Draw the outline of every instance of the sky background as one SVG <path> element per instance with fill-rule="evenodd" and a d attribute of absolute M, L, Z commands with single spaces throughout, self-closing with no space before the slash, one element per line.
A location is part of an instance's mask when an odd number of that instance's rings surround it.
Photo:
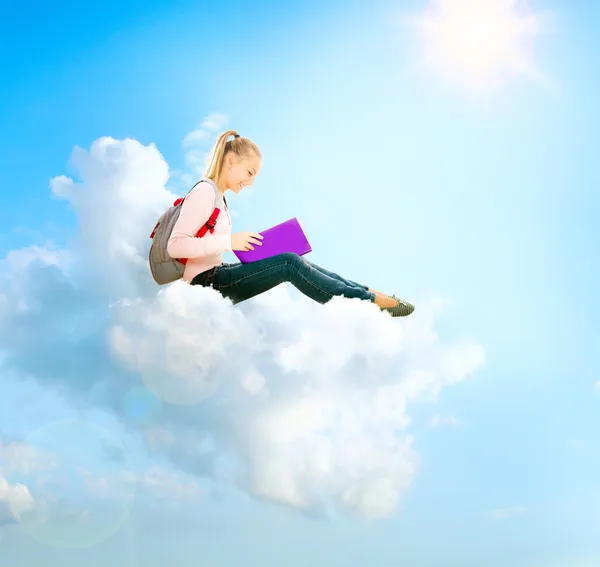
<path fill-rule="evenodd" d="M 0 564 L 11 567 L 132 565 L 198 567 L 261 566 L 586 567 L 600 565 L 600 368 L 596 355 L 600 334 L 597 132 L 600 125 L 597 21 L 600 7 L 592 2 L 487 0 L 246 2 L 130 1 L 4 3 L 0 19 L 0 443 Z M 394 320 L 352 300 L 319 307 L 284 285 L 236 310 L 209 290 L 154 286 L 146 266 L 148 235 L 160 212 L 202 174 L 202 160 L 220 132 L 231 128 L 256 142 L 264 154 L 262 171 L 253 187 L 229 198 L 235 230 L 259 230 L 296 215 L 303 223 L 313 246 L 313 262 L 416 304 L 412 317 Z"/>

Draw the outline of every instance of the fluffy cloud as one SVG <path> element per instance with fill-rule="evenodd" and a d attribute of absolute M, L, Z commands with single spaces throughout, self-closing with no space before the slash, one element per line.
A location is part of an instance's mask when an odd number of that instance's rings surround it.
<path fill-rule="evenodd" d="M 6 478 L 18 473 L 26 474 L 40 470 L 50 465 L 44 455 L 21 443 L 4 444 L 0 438 L 0 526 L 13 523 L 19 521 L 23 515 L 35 508 L 34 500 L 27 485 L 21 482 L 11 482 Z"/>
<path fill-rule="evenodd" d="M 146 257 L 140 254 L 158 217 L 176 197 L 164 188 L 169 176 L 168 165 L 154 145 L 143 146 L 134 140 L 128 139 L 118 142 L 108 136 L 95 141 L 88 152 L 78 147 L 72 152 L 71 166 L 79 172 L 82 182 L 77 182 L 65 176 L 59 176 L 51 179 L 51 188 L 54 195 L 67 201 L 76 213 L 79 229 L 73 244 L 73 251 L 78 261 L 73 268 L 79 278 L 88 277 L 87 286 L 93 282 L 112 297 L 117 298 L 134 293 L 146 283 Z"/>
<path fill-rule="evenodd" d="M 0 290 L 0 338 L 5 368 L 52 388 L 87 416 L 101 410 L 113 422 L 133 428 L 135 440 L 157 462 L 165 459 L 183 475 L 205 476 L 241 487 L 251 494 L 311 511 L 332 507 L 367 517 L 381 517 L 393 514 L 418 469 L 418 456 L 410 430 L 410 405 L 432 400 L 442 388 L 466 379 L 484 363 L 483 348 L 471 341 L 442 342 L 435 332 L 435 308 L 422 305 L 410 319 L 393 319 L 366 302 L 338 298 L 323 306 L 304 298 L 292 301 L 284 286 L 236 307 L 212 289 L 196 288 L 180 282 L 158 290 L 147 269 L 148 236 L 158 215 L 175 197 L 165 188 L 169 168 L 155 146 L 143 146 L 136 141 L 101 138 L 87 151 L 77 148 L 71 160 L 81 179 L 77 182 L 62 176 L 51 180 L 54 194 L 67 200 L 78 216 L 78 232 L 69 251 L 29 249 L 13 253 L 6 261 L 10 268 Z M 164 487 L 168 476 L 137 474 L 135 485 Z"/>
<path fill-rule="evenodd" d="M 34 508 L 34 501 L 27 486 L 21 483 L 11 484 L 4 478 L 0 475 L 0 525 L 13 522 L 19 520 L 23 514 Z"/>
<path fill-rule="evenodd" d="M 221 132 L 228 122 L 228 118 L 224 114 L 218 113 L 212 113 L 203 120 L 197 129 L 190 132 L 184 137 L 183 144 L 185 155 L 185 164 L 192 173 L 180 172 L 175 172 L 176 175 L 180 176 L 182 182 L 188 187 L 192 185 L 196 182 L 198 178 L 203 176 L 208 164 L 208 160 L 215 136 Z"/>

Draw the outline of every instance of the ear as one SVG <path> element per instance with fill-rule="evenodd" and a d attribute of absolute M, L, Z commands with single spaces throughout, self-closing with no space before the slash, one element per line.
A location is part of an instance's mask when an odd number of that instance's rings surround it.
<path fill-rule="evenodd" d="M 230 167 L 235 163 L 235 156 L 233 152 L 229 152 L 226 157 L 225 160 L 224 165 L 229 168 Z"/>

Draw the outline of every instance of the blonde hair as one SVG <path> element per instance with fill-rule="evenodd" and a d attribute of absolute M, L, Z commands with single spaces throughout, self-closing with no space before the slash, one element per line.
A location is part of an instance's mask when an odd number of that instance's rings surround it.
<path fill-rule="evenodd" d="M 229 153 L 233 152 L 237 159 L 241 159 L 248 157 L 253 153 L 258 157 L 262 159 L 262 155 L 256 144 L 250 140 L 240 136 L 235 130 L 228 130 L 219 136 L 211 152 L 207 168 L 203 177 L 211 179 L 218 185 L 221 172 L 226 157 Z M 233 135 L 234 139 L 228 141 L 228 138 Z"/>

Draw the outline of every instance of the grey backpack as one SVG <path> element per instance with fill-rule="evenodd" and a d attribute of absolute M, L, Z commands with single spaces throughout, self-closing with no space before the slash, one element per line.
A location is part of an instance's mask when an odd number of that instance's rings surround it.
<path fill-rule="evenodd" d="M 164 285 L 180 279 L 183 275 L 187 258 L 172 258 L 167 251 L 168 242 L 174 227 L 179 217 L 185 197 L 178 199 L 162 214 L 150 235 L 152 242 L 149 253 L 149 263 L 151 272 L 154 279 L 159 285 Z M 204 178 L 194 185 L 188 194 L 201 183 L 206 182 L 213 187 L 215 195 L 215 204 L 213 212 L 200 228 L 196 237 L 203 237 L 207 231 L 213 232 L 220 212 L 224 207 L 226 203 L 223 196 L 212 179 Z"/>

